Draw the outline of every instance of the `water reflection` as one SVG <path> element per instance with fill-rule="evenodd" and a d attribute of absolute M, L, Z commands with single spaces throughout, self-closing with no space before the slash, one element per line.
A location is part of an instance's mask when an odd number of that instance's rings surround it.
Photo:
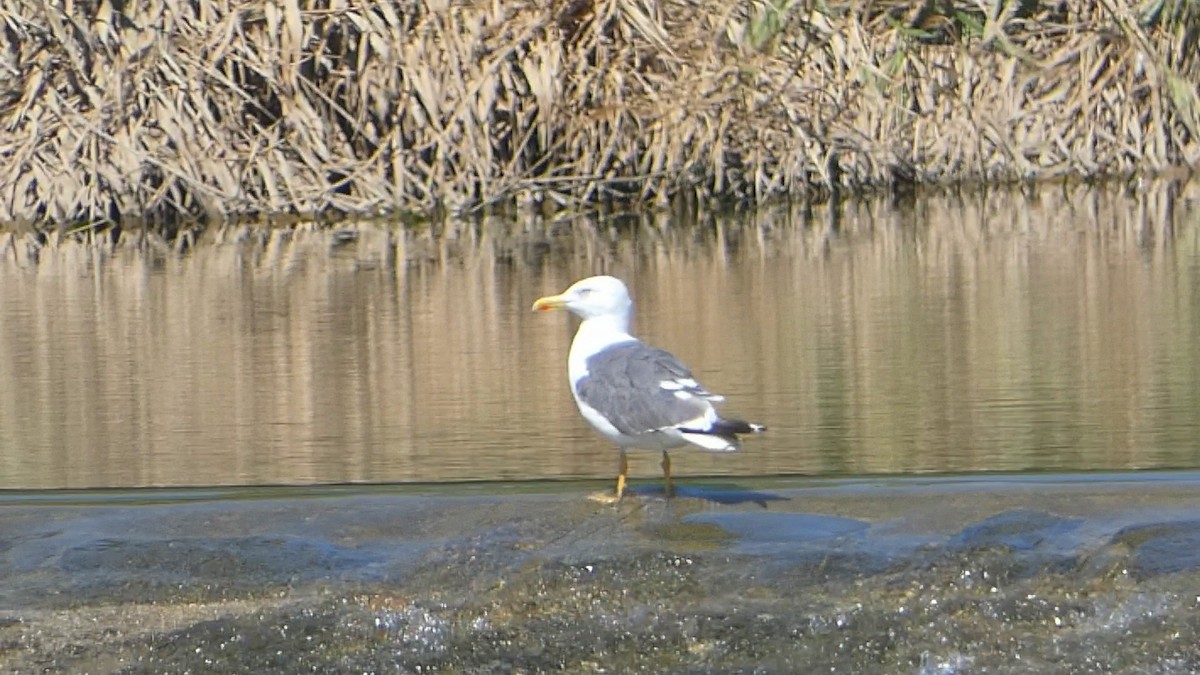
<path fill-rule="evenodd" d="M 616 453 L 579 420 L 567 388 L 564 362 L 574 324 L 563 317 L 530 314 L 529 301 L 592 273 L 609 272 L 626 278 L 637 300 L 636 332 L 678 354 L 709 388 L 728 395 L 727 410 L 772 427 L 737 456 L 680 453 L 675 466 L 678 475 L 913 472 L 1050 469 L 1114 469 L 1200 465 L 1200 360 L 1193 358 L 1200 324 L 1194 188 L 1171 185 L 1135 195 L 1074 190 L 923 200 L 902 206 L 880 200 L 832 208 L 779 208 L 744 216 L 668 214 L 549 222 L 492 220 L 409 230 L 368 223 L 348 228 L 355 237 L 308 227 L 265 233 L 235 228 L 207 234 L 186 254 L 127 234 L 118 246 L 52 242 L 40 247 L 22 234 L 0 239 L 0 488 L 557 478 L 614 476 Z M 633 455 L 633 474 L 657 477 L 657 456 Z"/>

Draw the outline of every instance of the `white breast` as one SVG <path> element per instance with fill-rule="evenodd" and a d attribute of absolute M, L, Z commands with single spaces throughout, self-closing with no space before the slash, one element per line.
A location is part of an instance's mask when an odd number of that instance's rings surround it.
<path fill-rule="evenodd" d="M 635 338 L 603 317 L 586 320 L 582 322 L 573 340 L 568 357 L 568 376 L 573 390 L 576 383 L 588 374 L 587 361 L 593 355 L 613 344 L 634 340 Z"/>

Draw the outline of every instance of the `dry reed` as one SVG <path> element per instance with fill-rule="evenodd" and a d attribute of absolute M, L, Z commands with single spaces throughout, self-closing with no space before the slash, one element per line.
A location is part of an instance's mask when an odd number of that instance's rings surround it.
<path fill-rule="evenodd" d="M 921 3 L 674 0 L 589 0 L 462 2 L 443 0 L 350 3 L 343 0 L 147 0 L 143 2 L 13 0 L 0 10 L 0 222 L 79 227 L 135 218 L 165 224 L 273 215 L 365 214 L 469 210 L 499 203 L 569 206 L 613 199 L 659 201 L 678 196 L 761 201 L 773 196 L 856 191 L 904 184 L 1126 174 L 1194 165 L 1200 155 L 1196 8 L 1191 0 L 1157 0 L 1139 8 L 1117 0 L 1001 3 L 937 0 Z"/>

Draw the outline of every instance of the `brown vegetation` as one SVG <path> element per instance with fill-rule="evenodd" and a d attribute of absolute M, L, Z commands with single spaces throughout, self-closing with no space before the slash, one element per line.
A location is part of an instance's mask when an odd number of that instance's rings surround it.
<path fill-rule="evenodd" d="M 770 197 L 907 184 L 1123 174 L 1194 165 L 1200 153 L 1195 1 L 1155 0 L 1137 8 L 1119 0 L 1038 2 L 761 0 L 733 3 L 703 0 L 420 1 L 346 3 L 341 0 L 179 0 L 47 2 L 14 0 L 0 10 L 0 222 L 85 225 L 133 217 L 159 222 L 266 215 L 456 211 L 499 203 L 577 204 L 614 199 L 660 200 L 678 196 L 759 201 Z"/>

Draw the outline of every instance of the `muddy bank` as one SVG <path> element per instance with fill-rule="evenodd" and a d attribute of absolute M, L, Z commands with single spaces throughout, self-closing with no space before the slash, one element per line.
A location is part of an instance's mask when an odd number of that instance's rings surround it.
<path fill-rule="evenodd" d="M 7 499 L 0 522 L 0 664 L 8 672 L 542 672 L 694 672 L 830 670 L 844 672 L 1185 672 L 1200 668 L 1200 496 L 1200 476 L 1178 474 L 1073 478 L 723 484 L 688 483 L 681 499 L 668 504 L 650 486 L 618 508 L 596 506 L 579 498 L 589 487 L 570 486 L 539 494 L 405 494 L 398 491 L 225 494 L 181 493 Z"/>
<path fill-rule="evenodd" d="M 1058 2 L 997 4 L 990 15 L 977 2 L 729 3 L 706 0 L 437 3 L 215 2 L 71 3 L 67 10 L 31 0 L 18 0 L 0 11 L 0 71 L 0 157 L 0 222 L 74 227 L 144 218 L 157 223 L 280 215 L 462 211 L 499 203 L 567 207 L 619 200 L 658 202 L 675 197 L 745 201 L 916 184 L 1123 175 L 1193 165 L 1200 154 L 1194 7 L 1187 3 Z"/>

